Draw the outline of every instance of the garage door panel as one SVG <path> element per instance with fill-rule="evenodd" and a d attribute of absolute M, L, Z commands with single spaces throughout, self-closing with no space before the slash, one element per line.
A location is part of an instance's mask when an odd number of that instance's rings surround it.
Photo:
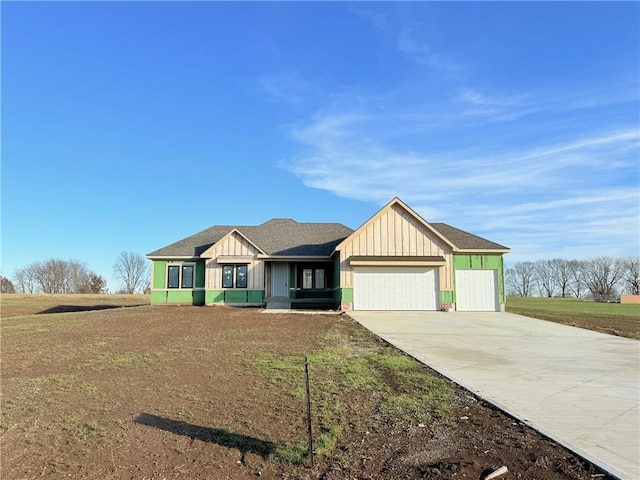
<path fill-rule="evenodd" d="M 499 311 L 498 286 L 498 274 L 497 270 L 456 270 L 456 307 L 458 311 Z"/>
<path fill-rule="evenodd" d="M 354 309 L 361 310 L 438 310 L 438 296 L 437 269 L 429 268 L 387 267 L 356 267 L 354 271 Z"/>

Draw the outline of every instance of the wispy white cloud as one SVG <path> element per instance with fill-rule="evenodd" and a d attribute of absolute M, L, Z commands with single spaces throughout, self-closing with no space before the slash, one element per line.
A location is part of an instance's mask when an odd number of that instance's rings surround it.
<path fill-rule="evenodd" d="M 458 72 L 464 69 L 464 65 L 460 62 L 455 60 L 454 58 L 448 57 L 434 48 L 427 42 L 418 38 L 417 32 L 412 28 L 406 26 L 400 30 L 397 39 L 397 49 L 408 59 L 414 63 L 434 69 L 452 72 Z"/>
<path fill-rule="evenodd" d="M 299 104 L 308 98 L 309 95 L 314 93 L 315 87 L 313 83 L 304 79 L 299 73 L 289 70 L 272 75 L 265 75 L 258 79 L 260 85 L 274 100 L 283 101 L 290 104 Z"/>
<path fill-rule="evenodd" d="M 415 27 L 413 20 L 400 24 L 375 12 L 363 17 L 395 41 L 394 46 L 412 65 L 396 83 L 360 88 L 353 86 L 324 94 L 322 106 L 291 128 L 291 137 L 300 147 L 299 154 L 281 164 L 309 187 L 325 190 L 338 196 L 372 202 L 381 206 L 397 195 L 410 204 L 429 221 L 443 221 L 512 247 L 511 261 L 559 256 L 575 257 L 637 254 L 640 231 L 640 132 L 638 118 L 638 82 L 597 80 L 568 89 L 550 83 L 506 88 L 490 81 L 471 80 L 473 68 L 446 50 L 436 48 L 438 33 Z"/>
<path fill-rule="evenodd" d="M 385 128 L 402 128 L 402 113 L 394 112 L 392 124 L 377 115 L 344 111 L 316 115 L 311 122 L 293 129 L 293 138 L 304 147 L 305 152 L 284 165 L 308 186 L 329 191 L 339 196 L 383 204 L 396 195 L 408 202 L 429 221 L 444 221 L 513 247 L 512 261 L 531 256 L 543 257 L 558 254 L 559 249 L 577 255 L 623 254 L 637 248 L 640 219 L 638 184 L 638 159 L 640 132 L 633 126 L 607 131 L 586 132 L 570 136 L 565 132 L 557 138 L 551 134 L 533 143 L 516 141 L 500 143 L 488 154 L 484 145 L 475 147 L 462 138 L 432 151 L 406 148 L 385 141 Z M 493 103 L 490 99 L 478 97 L 475 102 Z"/>

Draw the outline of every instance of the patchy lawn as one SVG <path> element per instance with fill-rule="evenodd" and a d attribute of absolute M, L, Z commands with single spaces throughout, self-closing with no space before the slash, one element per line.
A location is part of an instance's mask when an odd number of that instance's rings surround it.
<path fill-rule="evenodd" d="M 54 294 L 0 294 L 0 318 L 38 314 L 60 313 L 99 310 L 136 306 L 149 305 L 149 295 L 136 294 L 132 295 L 126 294 L 70 294 L 66 295 Z"/>
<path fill-rule="evenodd" d="M 2 319 L 2 359 L 1 478 L 80 478 L 103 479 L 138 478 L 232 479 L 239 478 L 299 479 L 477 478 L 505 464 L 510 472 L 499 478 L 590 479 L 597 472 L 592 466 L 518 422 L 488 406 L 375 337 L 344 315 L 262 314 L 260 310 L 207 307 L 146 306 L 134 308 L 8 318 Z M 304 356 L 310 363 L 315 462 L 312 467 L 306 451 Z"/>
<path fill-rule="evenodd" d="M 599 303 L 592 300 L 587 300 L 567 298 L 536 298 L 508 297 L 506 304 L 506 311 L 531 317 L 597 331 L 604 333 L 636 339 L 640 339 L 640 304 Z"/>

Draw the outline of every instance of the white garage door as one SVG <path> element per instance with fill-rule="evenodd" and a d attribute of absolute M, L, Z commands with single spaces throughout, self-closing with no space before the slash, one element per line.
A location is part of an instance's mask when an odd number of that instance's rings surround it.
<path fill-rule="evenodd" d="M 438 293 L 437 269 L 431 268 L 387 267 L 355 267 L 354 272 L 354 309 L 359 310 L 439 310 Z"/>
<path fill-rule="evenodd" d="M 456 286 L 456 309 L 459 311 L 499 311 L 498 290 L 498 270 L 456 270 L 455 274 Z"/>

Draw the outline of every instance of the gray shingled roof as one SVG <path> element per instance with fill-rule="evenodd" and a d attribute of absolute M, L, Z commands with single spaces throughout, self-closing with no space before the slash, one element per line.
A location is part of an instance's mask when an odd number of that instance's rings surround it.
<path fill-rule="evenodd" d="M 459 249 L 466 250 L 509 250 L 509 248 L 475 235 L 456 228 L 444 223 L 430 223 L 430 225 L 451 242 Z"/>
<path fill-rule="evenodd" d="M 198 257 L 210 247 L 234 229 L 239 231 L 254 244 L 267 254 L 277 256 L 330 256 L 337 245 L 354 232 L 353 230 L 339 223 L 300 223 L 290 219 L 273 219 L 257 226 L 214 226 L 150 253 L 147 256 L 168 257 L 183 257 L 187 258 Z M 443 223 L 429 224 L 458 248 L 464 250 L 509 250 L 506 247 Z"/>
<path fill-rule="evenodd" d="M 272 219 L 258 226 L 214 226 L 148 254 L 148 256 L 170 256 L 197 257 L 235 228 L 248 239 L 266 253 L 270 255 L 287 256 L 331 256 L 336 245 L 351 234 L 353 230 L 341 224 L 335 223 L 300 223 L 290 219 Z"/>

